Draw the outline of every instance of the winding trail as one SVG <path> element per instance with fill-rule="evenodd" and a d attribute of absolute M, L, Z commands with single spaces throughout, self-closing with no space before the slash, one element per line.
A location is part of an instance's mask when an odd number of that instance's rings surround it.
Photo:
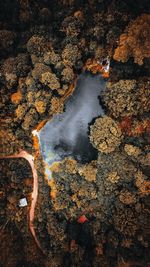
<path fill-rule="evenodd" d="M 0 157 L 1 158 L 22 158 L 26 159 L 29 163 L 31 167 L 33 176 L 33 186 L 32 197 L 31 204 L 29 212 L 29 226 L 32 236 L 33 236 L 36 243 L 40 250 L 43 252 L 42 248 L 38 239 L 36 235 L 35 229 L 34 228 L 34 224 L 35 210 L 38 194 L 38 177 L 37 172 L 34 165 L 34 157 L 30 154 L 24 150 L 23 149 L 20 153 L 11 155 L 12 156 L 8 156 Z"/>

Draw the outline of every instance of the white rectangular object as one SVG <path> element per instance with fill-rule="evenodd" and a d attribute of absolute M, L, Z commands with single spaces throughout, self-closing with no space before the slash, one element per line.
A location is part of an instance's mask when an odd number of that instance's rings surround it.
<path fill-rule="evenodd" d="M 19 200 L 19 207 L 24 207 L 28 205 L 27 200 L 26 198 L 23 198 Z"/>

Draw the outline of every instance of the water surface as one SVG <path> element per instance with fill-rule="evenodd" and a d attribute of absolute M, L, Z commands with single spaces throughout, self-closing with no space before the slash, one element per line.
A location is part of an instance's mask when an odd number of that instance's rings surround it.
<path fill-rule="evenodd" d="M 61 114 L 54 115 L 54 117 L 49 121 L 46 124 L 39 132 L 40 148 L 44 159 L 47 163 L 51 165 L 54 161 L 58 161 L 63 159 L 68 156 L 70 156 L 79 161 L 83 163 L 88 162 L 92 160 L 97 158 L 97 151 L 91 144 L 89 140 L 88 134 L 89 130 L 89 125 L 93 119 L 105 113 L 100 104 L 99 99 L 101 92 L 105 87 L 105 80 L 99 75 L 93 75 L 89 73 L 84 73 L 79 76 L 76 87 L 73 93 L 66 102 L 65 107 L 65 112 Z"/>

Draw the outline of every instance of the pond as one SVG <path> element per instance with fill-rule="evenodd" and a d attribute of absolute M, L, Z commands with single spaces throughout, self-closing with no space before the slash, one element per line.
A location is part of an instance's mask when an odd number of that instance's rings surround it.
<path fill-rule="evenodd" d="M 93 121 L 97 117 L 104 114 L 104 111 L 100 103 L 99 97 L 100 97 L 102 90 L 104 90 L 106 82 L 100 74 L 94 75 L 88 72 L 83 72 L 79 77 L 77 82 L 76 87 L 73 93 L 65 103 L 65 111 L 61 114 L 54 115 L 54 117 L 49 121 L 46 124 L 39 132 L 39 140 L 41 152 L 44 160 L 49 165 L 56 161 L 60 161 L 69 156 L 75 159 L 79 162 L 86 163 L 97 158 L 97 150 L 91 145 L 88 134 L 89 134 L 89 126 Z"/>

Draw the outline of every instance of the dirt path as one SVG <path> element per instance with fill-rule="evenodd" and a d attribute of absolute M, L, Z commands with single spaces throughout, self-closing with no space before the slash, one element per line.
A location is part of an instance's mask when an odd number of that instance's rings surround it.
<path fill-rule="evenodd" d="M 39 241 L 36 235 L 35 229 L 34 228 L 34 224 L 35 210 L 38 194 L 38 177 L 37 172 L 34 165 L 34 157 L 26 151 L 22 150 L 19 154 L 13 154 L 15 155 L 0 157 L 3 158 L 25 158 L 29 163 L 31 167 L 33 176 L 33 186 L 32 197 L 31 204 L 29 212 L 29 227 L 33 237 L 37 245 L 40 249 L 42 252 L 42 249 Z"/>

